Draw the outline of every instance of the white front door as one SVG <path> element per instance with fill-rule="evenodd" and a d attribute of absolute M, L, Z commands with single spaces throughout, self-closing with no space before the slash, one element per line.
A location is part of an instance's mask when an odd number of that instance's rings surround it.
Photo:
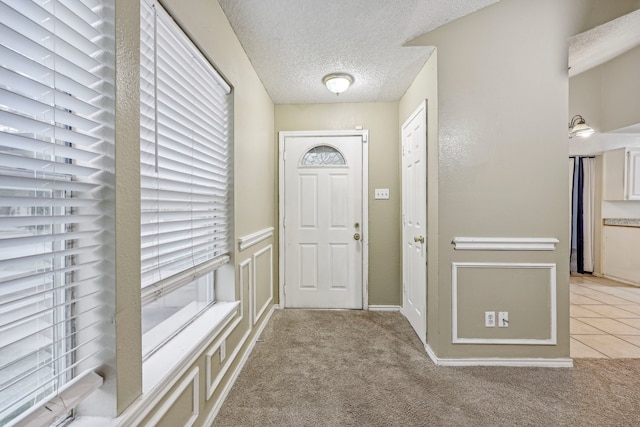
<path fill-rule="evenodd" d="M 285 308 L 340 308 L 363 309 L 363 176 L 363 136 L 289 136 L 284 138 L 284 194 L 284 268 L 285 272 L 284 291 Z"/>
<path fill-rule="evenodd" d="M 403 242 L 403 312 L 422 341 L 426 344 L 426 296 L 427 242 L 426 210 L 427 206 L 426 191 L 426 173 L 427 169 L 426 160 L 426 143 L 427 129 L 425 100 L 402 126 L 402 194 Z"/>

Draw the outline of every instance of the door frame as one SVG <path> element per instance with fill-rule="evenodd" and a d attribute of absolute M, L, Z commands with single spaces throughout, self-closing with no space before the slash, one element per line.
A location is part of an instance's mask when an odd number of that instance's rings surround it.
<path fill-rule="evenodd" d="M 368 217 L 368 171 L 369 131 L 365 129 L 349 130 L 287 131 L 279 131 L 279 152 L 278 156 L 279 164 L 278 192 L 279 206 L 278 232 L 279 236 L 279 308 L 285 308 L 286 296 L 284 292 L 285 272 L 285 239 L 284 216 L 285 199 L 284 184 L 284 157 L 285 139 L 291 137 L 341 137 L 358 136 L 362 138 L 362 257 L 362 310 L 368 310 L 368 266 L 369 262 L 368 239 L 369 234 Z"/>

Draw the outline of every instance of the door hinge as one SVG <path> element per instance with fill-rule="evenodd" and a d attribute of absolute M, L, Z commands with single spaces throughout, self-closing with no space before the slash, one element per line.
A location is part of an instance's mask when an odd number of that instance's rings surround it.
<path fill-rule="evenodd" d="M 362 137 L 362 139 L 363 143 L 367 143 L 368 141 L 368 136 L 367 134 L 363 134 Z"/>
<path fill-rule="evenodd" d="M 286 228 L 286 217 L 283 217 L 282 226 L 284 228 Z"/>
<path fill-rule="evenodd" d="M 283 161 L 286 161 L 286 152 L 284 151 L 283 150 L 282 155 Z"/>

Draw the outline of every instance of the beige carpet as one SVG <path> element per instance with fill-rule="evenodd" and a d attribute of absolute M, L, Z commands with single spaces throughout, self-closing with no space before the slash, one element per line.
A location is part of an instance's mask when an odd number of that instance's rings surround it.
<path fill-rule="evenodd" d="M 562 426 L 640 426 L 640 359 L 610 360 L 588 359 L 575 360 L 575 367 L 571 369 L 477 367 L 437 367 L 431 362 L 407 321 L 397 312 L 276 310 L 214 422 L 216 426 Z"/>

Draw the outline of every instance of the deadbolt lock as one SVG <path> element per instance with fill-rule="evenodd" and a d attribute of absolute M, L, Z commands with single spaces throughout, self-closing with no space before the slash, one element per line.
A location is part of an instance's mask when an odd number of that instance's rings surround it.
<path fill-rule="evenodd" d="M 355 233 L 353 237 L 354 237 L 354 240 L 360 240 L 361 236 L 359 233 Z"/>

